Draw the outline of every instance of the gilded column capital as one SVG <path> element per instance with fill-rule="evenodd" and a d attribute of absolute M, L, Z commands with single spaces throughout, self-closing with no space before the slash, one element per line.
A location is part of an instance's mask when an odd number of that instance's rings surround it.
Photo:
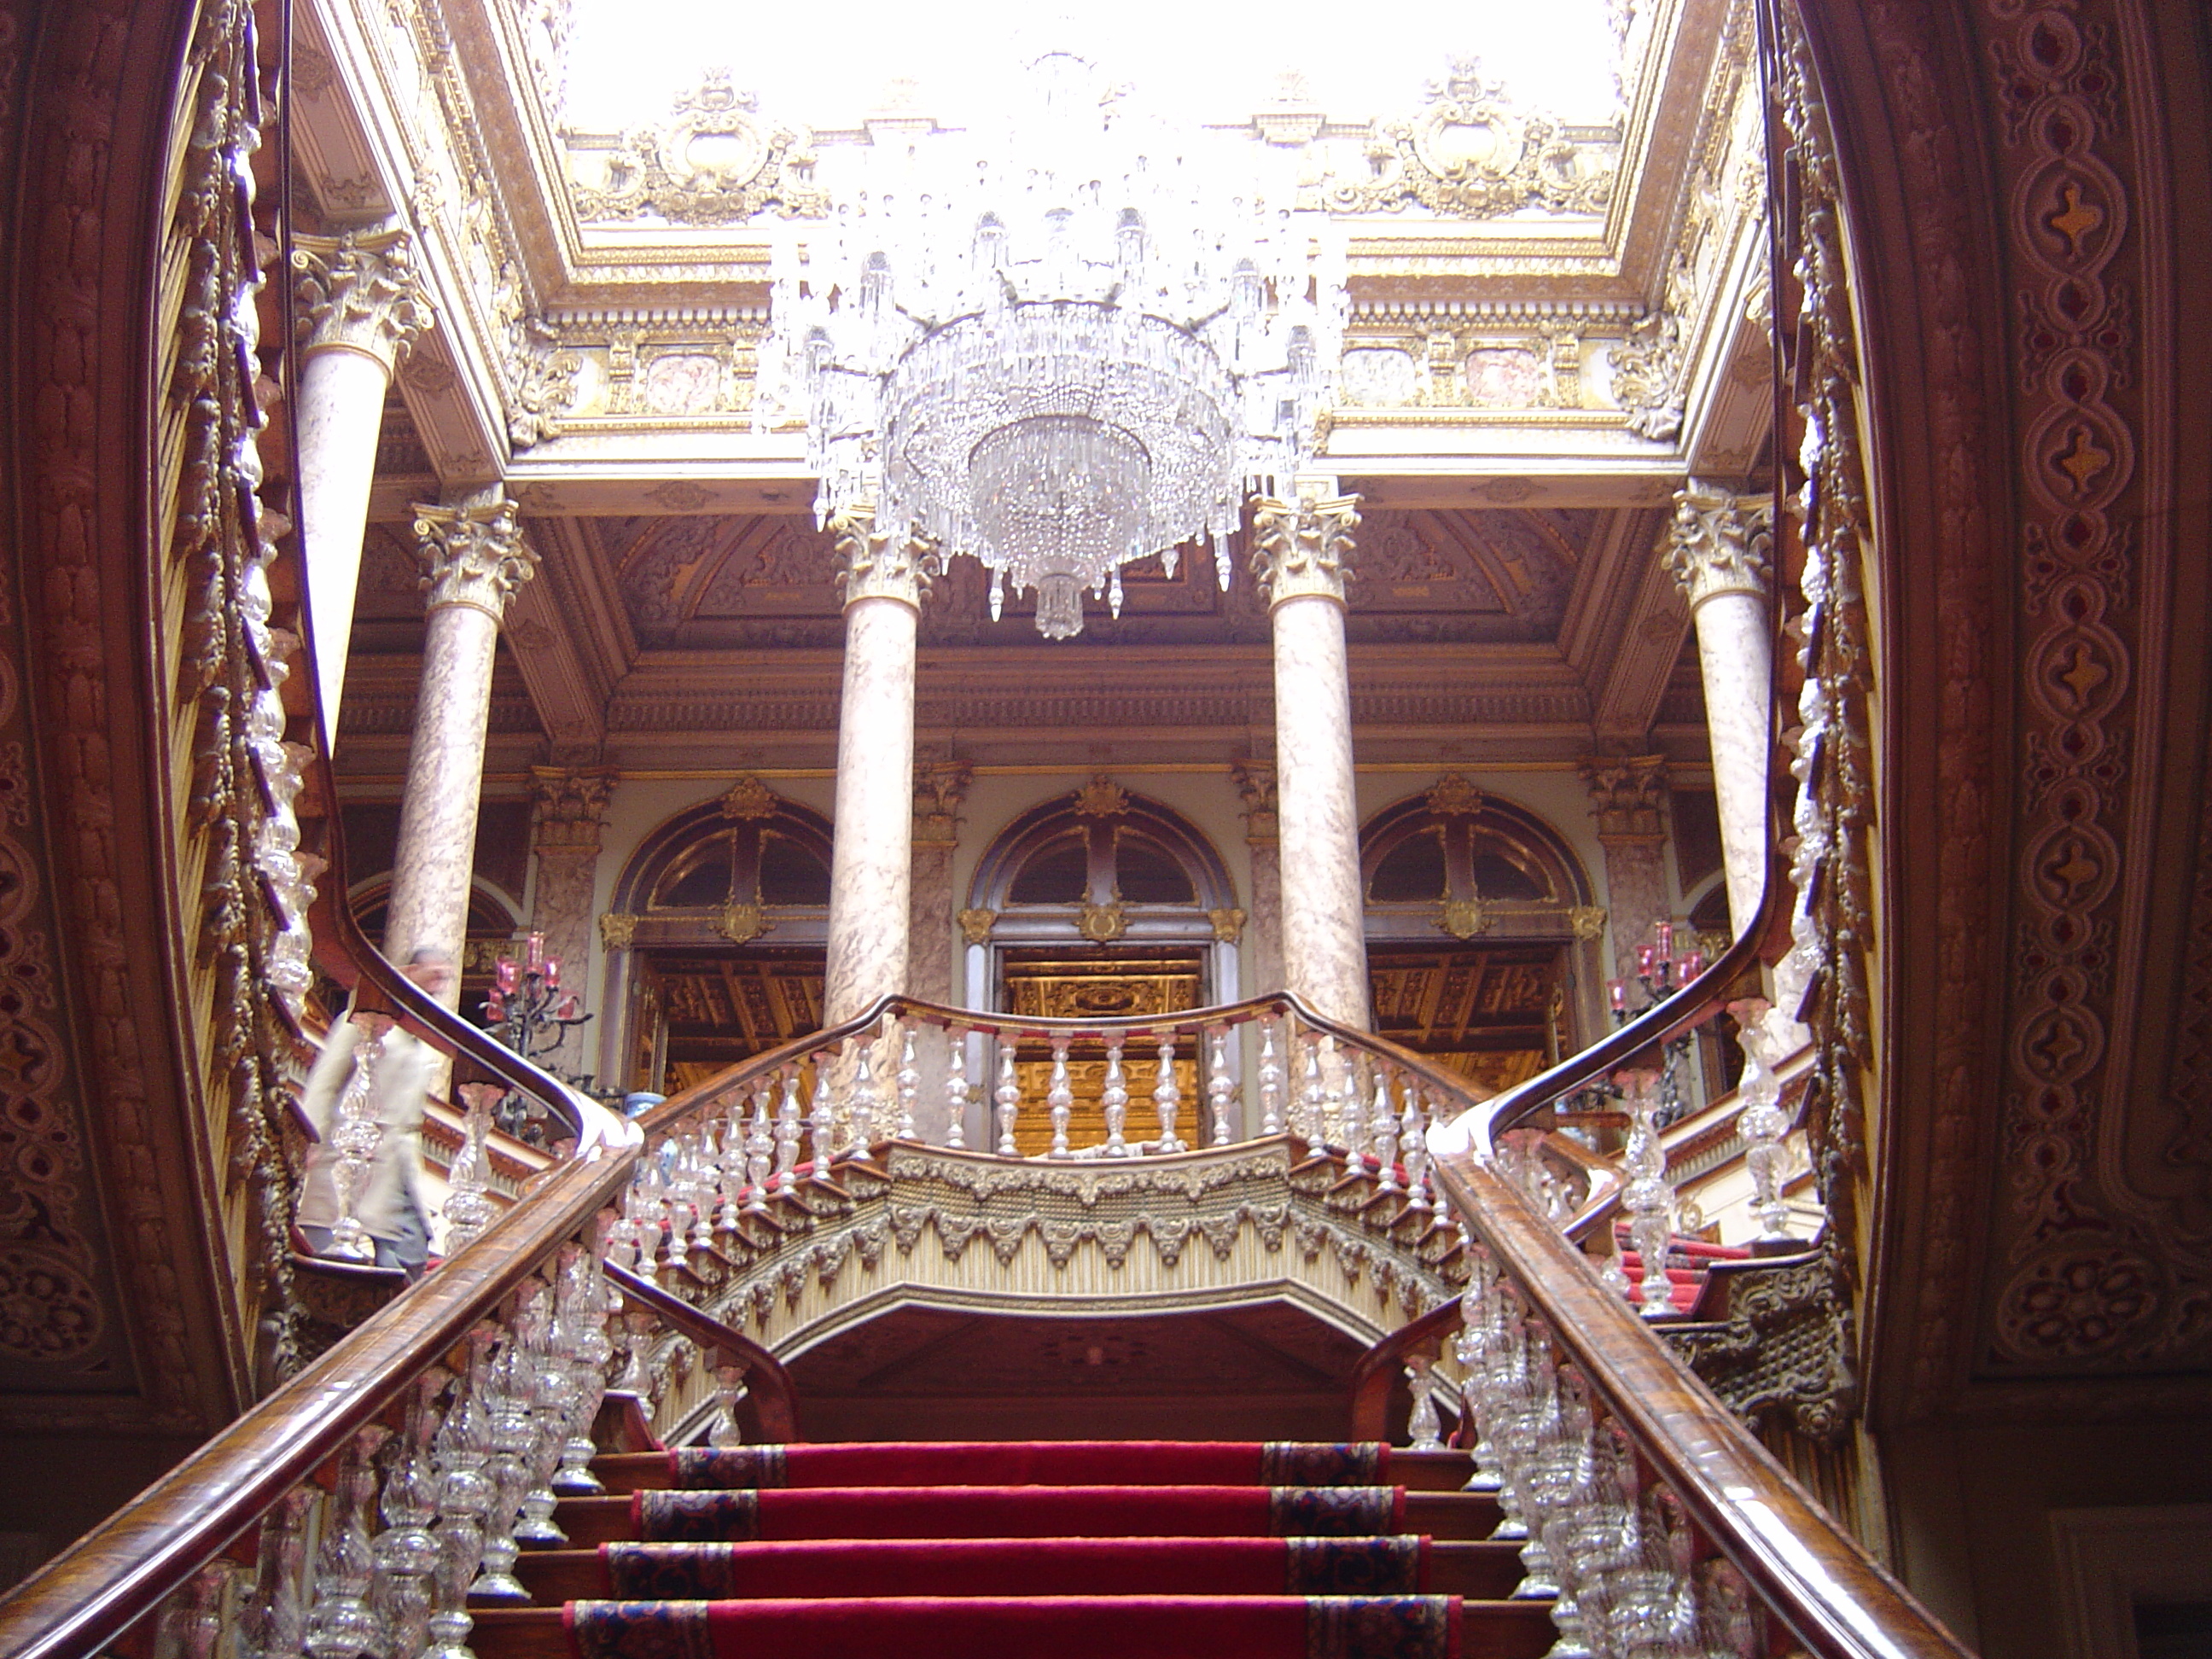
<path fill-rule="evenodd" d="M 300 305 L 299 336 L 303 356 L 327 349 L 349 348 L 375 358 L 389 374 L 416 337 L 435 322 L 436 310 L 415 266 L 411 240 L 404 228 L 392 224 L 345 233 L 337 237 L 300 235 L 291 255 Z"/>
<path fill-rule="evenodd" d="M 1583 761 L 1580 769 L 1589 787 L 1601 844 L 1660 843 L 1665 836 L 1661 814 L 1668 781 L 1664 756 L 1638 757 L 1594 757 Z"/>
<path fill-rule="evenodd" d="M 1271 609 L 1293 598 L 1318 596 L 1343 604 L 1348 559 L 1354 548 L 1353 534 L 1359 522 L 1357 495 L 1336 495 L 1334 479 L 1300 480 L 1296 501 L 1265 497 L 1254 502 L 1252 572 L 1261 583 Z"/>
<path fill-rule="evenodd" d="M 827 522 L 836 561 L 836 580 L 848 606 L 862 599 L 884 598 L 898 601 L 918 610 L 939 568 L 939 544 L 916 531 L 897 539 L 877 529 L 874 507 L 860 503 L 838 511 Z"/>
<path fill-rule="evenodd" d="M 416 504 L 414 529 L 428 611 L 459 605 L 477 608 L 500 622 L 513 595 L 533 574 L 539 557 L 522 537 L 516 504 L 506 496 L 503 487 L 495 484 L 438 504 Z"/>
<path fill-rule="evenodd" d="M 1765 600 L 1771 590 L 1771 502 L 1769 497 L 1740 494 L 1692 478 L 1674 495 L 1675 509 L 1662 560 L 1687 599 L 1692 611 L 1710 599 L 1726 592 L 1747 592 Z"/>
<path fill-rule="evenodd" d="M 618 775 L 613 768 L 567 768 L 533 765 L 530 769 L 530 785 L 533 799 L 532 829 L 534 849 L 540 854 L 598 854 L 606 808 Z"/>

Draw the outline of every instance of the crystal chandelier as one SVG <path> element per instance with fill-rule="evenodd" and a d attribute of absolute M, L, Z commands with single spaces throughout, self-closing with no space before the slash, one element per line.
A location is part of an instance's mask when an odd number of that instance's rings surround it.
<path fill-rule="evenodd" d="M 1038 630 L 1055 640 L 1079 633 L 1086 589 L 1121 612 L 1122 566 L 1158 555 L 1172 577 L 1179 543 L 1209 542 L 1221 586 L 1245 494 L 1303 470 L 1334 381 L 1346 309 L 1342 250 L 1325 213 L 1294 210 L 1295 179 L 1265 179 L 1266 147 L 1237 143 L 1228 165 L 1207 165 L 1206 141 L 1226 151 L 1234 141 L 1147 119 L 1101 93 L 1088 62 L 1059 52 L 1040 57 L 995 134 L 935 133 L 884 162 L 831 223 L 794 226 L 776 242 L 768 372 L 785 390 L 763 400 L 764 420 L 782 406 L 805 409 L 818 518 L 869 504 L 886 532 L 917 532 L 991 571 L 990 614 L 1000 616 L 1006 590 L 1036 592 Z"/>

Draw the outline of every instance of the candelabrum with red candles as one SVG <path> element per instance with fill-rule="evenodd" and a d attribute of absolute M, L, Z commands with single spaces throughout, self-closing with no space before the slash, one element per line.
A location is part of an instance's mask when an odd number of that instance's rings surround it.
<path fill-rule="evenodd" d="M 593 1016 L 582 1011 L 578 994 L 561 989 L 562 962 L 545 954 L 543 933 L 531 933 L 521 963 L 502 954 L 495 963 L 495 981 L 481 1007 L 491 1033 L 522 1058 L 539 1060 L 559 1044 L 568 1030 L 588 1022 Z M 532 1119 L 522 1097 L 510 1092 L 498 1110 L 501 1128 L 534 1143 L 544 1139 L 543 1121 Z"/>
<path fill-rule="evenodd" d="M 1704 953 L 1692 943 L 1678 955 L 1675 951 L 1676 930 L 1671 920 L 1656 922 L 1650 940 L 1637 947 L 1638 972 L 1632 981 L 1616 979 L 1607 981 L 1608 1003 L 1616 1029 L 1643 1015 L 1694 980 L 1705 966 Z M 1658 1091 L 1661 1098 L 1656 1121 L 1662 1126 L 1680 1118 L 1685 1109 L 1676 1086 L 1678 1062 L 1689 1050 L 1691 1037 L 1686 1031 L 1666 1043 Z"/>

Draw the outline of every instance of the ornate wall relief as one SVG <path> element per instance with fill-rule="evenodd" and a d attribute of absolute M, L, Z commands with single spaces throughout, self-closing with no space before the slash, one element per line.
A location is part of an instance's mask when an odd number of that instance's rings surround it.
<path fill-rule="evenodd" d="M 821 217 L 828 212 L 828 196 L 811 182 L 813 155 L 798 131 L 762 118 L 756 94 L 737 90 L 726 69 L 710 70 L 696 89 L 678 97 L 666 121 L 628 131 L 611 146 L 569 137 L 573 204 L 578 220 L 588 224 L 651 219 L 672 224 L 726 225 L 741 222 L 764 210 L 785 217 Z"/>

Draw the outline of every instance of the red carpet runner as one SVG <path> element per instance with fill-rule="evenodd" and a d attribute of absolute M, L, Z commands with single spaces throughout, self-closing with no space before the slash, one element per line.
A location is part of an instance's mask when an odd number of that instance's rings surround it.
<path fill-rule="evenodd" d="M 1469 1619 L 1459 1595 L 1431 1593 L 1430 1540 L 1405 1533 L 1407 1503 L 1383 1447 L 1152 1443 L 1062 1443 L 1039 1444 L 842 1444 L 671 1452 L 667 1489 L 638 1491 L 629 1501 L 630 1540 L 600 1546 L 594 1575 L 612 1599 L 569 1601 L 562 1622 L 574 1659 L 1461 1659 Z M 1465 1659 L 1533 1659 L 1550 1641 L 1528 1604 L 1481 1603 L 1486 1633 Z"/>

